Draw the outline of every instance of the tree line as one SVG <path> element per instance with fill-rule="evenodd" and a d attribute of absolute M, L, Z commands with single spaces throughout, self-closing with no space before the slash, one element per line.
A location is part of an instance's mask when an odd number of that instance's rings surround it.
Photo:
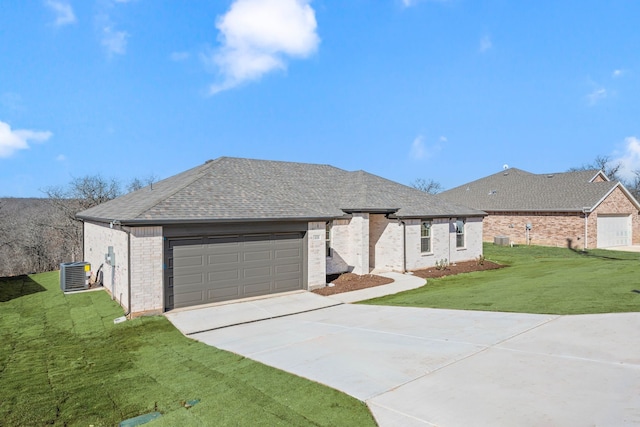
<path fill-rule="evenodd" d="M 154 178 L 142 179 L 136 178 L 123 187 L 116 179 L 108 179 L 96 175 L 75 178 L 65 187 L 49 187 L 44 190 L 45 198 L 0 198 L 0 277 L 13 276 L 31 273 L 49 271 L 59 268 L 60 263 L 78 261 L 82 260 L 83 231 L 81 222 L 74 217 L 79 212 L 105 202 L 128 192 L 134 191 L 152 183 Z"/>

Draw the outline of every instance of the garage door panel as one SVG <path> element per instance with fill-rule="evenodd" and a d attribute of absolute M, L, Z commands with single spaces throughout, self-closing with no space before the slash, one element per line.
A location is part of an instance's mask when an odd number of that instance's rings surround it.
<path fill-rule="evenodd" d="M 231 269 L 229 270 L 219 271 L 213 272 L 208 274 L 208 281 L 211 283 L 223 282 L 236 281 L 240 278 L 239 269 Z"/>
<path fill-rule="evenodd" d="M 190 239 L 169 239 L 167 247 L 173 250 L 168 252 L 166 261 L 170 269 L 167 273 L 167 298 L 168 308 L 175 308 L 294 290 L 303 289 L 304 283 L 303 277 L 304 241 L 302 231 L 289 233 L 260 233 L 217 237 L 213 236 Z"/>
<path fill-rule="evenodd" d="M 301 256 L 301 252 L 299 248 L 292 248 L 290 249 L 280 249 L 275 251 L 275 259 L 277 260 L 281 260 L 293 258 L 298 258 Z"/>
<path fill-rule="evenodd" d="M 203 273 L 195 273 L 193 274 L 179 274 L 174 277 L 174 286 L 181 286 L 186 287 L 192 285 L 201 285 L 205 283 L 203 279 Z"/>
<path fill-rule="evenodd" d="M 233 263 L 238 263 L 240 260 L 240 254 L 237 252 L 233 253 L 222 254 L 210 255 L 208 257 L 208 264 L 211 265 L 218 265 L 216 264 L 227 265 Z"/>
<path fill-rule="evenodd" d="M 173 264 L 174 268 L 189 267 L 204 266 L 204 260 L 202 255 L 193 255 L 191 256 L 182 256 L 176 260 L 174 260 Z"/>
<path fill-rule="evenodd" d="M 270 277 L 272 272 L 271 267 L 267 266 L 262 266 L 264 267 L 250 268 L 245 268 L 243 271 L 243 277 L 246 278 L 266 277 Z"/>
<path fill-rule="evenodd" d="M 255 261 L 260 261 L 271 260 L 271 250 L 267 249 L 266 250 L 254 251 L 249 251 L 244 253 L 244 261 L 250 262 Z"/>
<path fill-rule="evenodd" d="M 229 286 L 227 287 L 223 287 L 213 288 L 208 290 L 208 301 L 223 301 L 227 300 L 240 298 L 240 290 L 238 286 Z"/>
<path fill-rule="evenodd" d="M 293 278 L 289 279 L 276 280 L 274 283 L 274 288 L 279 291 L 282 292 L 286 291 L 299 289 L 301 285 L 299 278 Z"/>
<path fill-rule="evenodd" d="M 243 286 L 243 292 L 245 296 L 251 296 L 264 295 L 270 293 L 271 289 L 271 281 L 262 281 L 257 283 L 247 284 Z"/>
<path fill-rule="evenodd" d="M 174 305 L 177 307 L 183 307 L 193 305 L 201 304 L 205 301 L 204 297 L 204 293 L 201 289 L 197 291 L 185 292 L 181 292 L 180 294 L 174 295 Z"/>
<path fill-rule="evenodd" d="M 293 263 L 289 264 L 275 265 L 275 274 L 278 275 L 289 273 L 301 273 L 300 264 L 296 263 Z"/>

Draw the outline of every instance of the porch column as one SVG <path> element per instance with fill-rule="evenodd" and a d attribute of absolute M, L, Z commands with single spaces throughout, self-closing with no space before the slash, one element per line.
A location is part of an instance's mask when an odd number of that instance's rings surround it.
<path fill-rule="evenodd" d="M 353 268 L 352 272 L 359 275 L 368 274 L 370 270 L 369 267 L 369 213 L 353 213 L 350 225 L 350 234 L 352 246 L 351 250 L 353 263 Z"/>

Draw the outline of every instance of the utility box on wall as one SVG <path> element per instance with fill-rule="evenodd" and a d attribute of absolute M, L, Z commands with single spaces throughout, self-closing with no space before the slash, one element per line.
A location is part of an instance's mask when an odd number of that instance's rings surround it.
<path fill-rule="evenodd" d="M 116 266 L 115 257 L 113 246 L 108 246 L 108 251 L 105 255 L 105 263 L 113 267 L 115 267 Z"/>

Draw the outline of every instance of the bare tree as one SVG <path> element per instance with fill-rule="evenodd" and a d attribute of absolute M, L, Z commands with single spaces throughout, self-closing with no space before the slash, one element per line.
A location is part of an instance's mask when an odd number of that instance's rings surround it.
<path fill-rule="evenodd" d="M 62 214 L 58 221 L 49 224 L 52 228 L 57 229 L 62 237 L 62 241 L 71 253 L 72 260 L 79 259 L 82 246 L 82 223 L 75 218 L 77 213 L 118 197 L 122 193 L 119 182 L 114 179 L 106 179 L 98 175 L 73 178 L 67 188 L 57 187 L 49 187 L 44 191 L 52 205 Z"/>
<path fill-rule="evenodd" d="M 432 179 L 417 178 L 409 184 L 414 188 L 429 194 L 435 194 L 439 193 L 443 189 L 442 185 L 438 182 Z"/>
<path fill-rule="evenodd" d="M 618 181 L 622 181 L 618 175 L 622 166 L 621 162 L 612 162 L 610 156 L 598 155 L 592 163 L 584 164 L 578 167 L 573 167 L 567 170 L 570 172 L 595 169 L 600 170 L 611 180 Z"/>
<path fill-rule="evenodd" d="M 130 192 L 136 191 L 154 183 L 157 178 L 153 175 L 151 175 L 146 178 L 142 179 L 138 178 L 133 178 L 127 186 L 127 191 Z"/>

